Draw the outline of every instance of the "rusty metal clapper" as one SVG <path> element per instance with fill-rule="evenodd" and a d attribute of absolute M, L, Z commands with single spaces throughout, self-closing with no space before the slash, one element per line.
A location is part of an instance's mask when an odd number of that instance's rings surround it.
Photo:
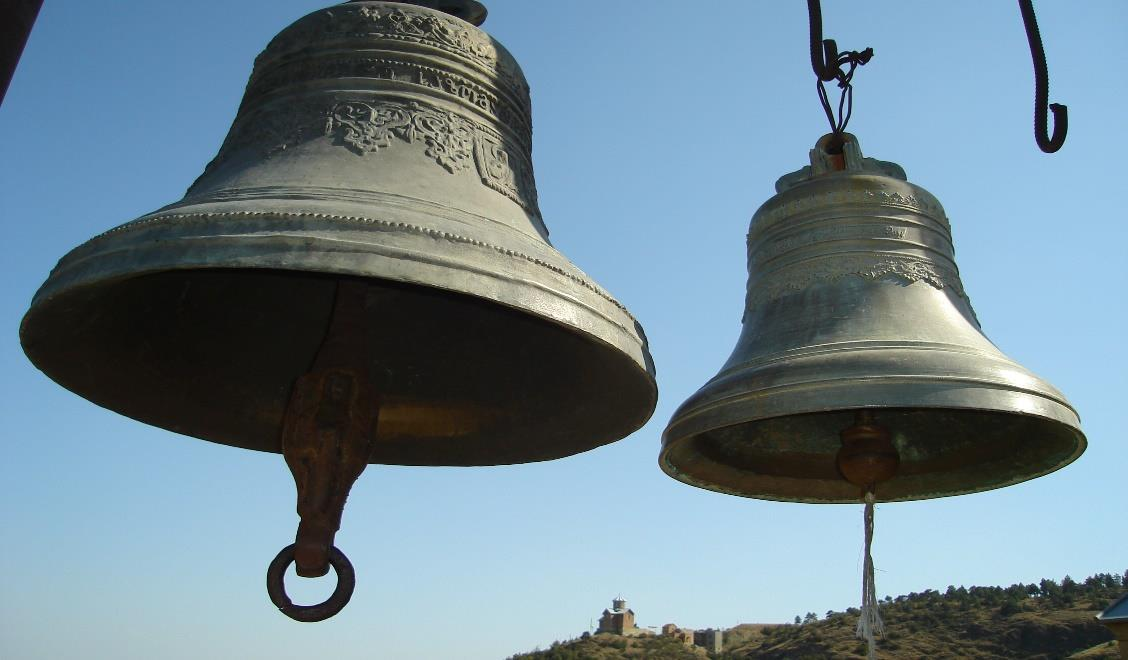
<path fill-rule="evenodd" d="M 301 621 L 321 620 L 341 610 L 352 592 L 352 567 L 333 543 L 349 488 L 368 463 L 473 466 L 549 460 L 585 451 L 629 435 L 647 421 L 657 401 L 653 366 L 642 329 L 624 307 L 552 247 L 538 207 L 532 170 L 529 92 L 521 70 L 504 48 L 478 28 L 486 9 L 472 0 L 422 0 L 408 3 L 351 2 L 309 14 L 282 31 L 257 59 L 240 110 L 221 149 L 183 199 L 96 237 L 63 257 L 36 295 L 20 329 L 27 356 L 53 380 L 93 402 L 148 424 L 222 444 L 284 454 L 297 484 L 300 522 L 295 544 L 283 550 L 268 570 L 268 590 L 282 611 Z M 281 580 L 291 561 L 303 577 L 338 571 L 338 591 L 321 606 L 293 605 Z"/>

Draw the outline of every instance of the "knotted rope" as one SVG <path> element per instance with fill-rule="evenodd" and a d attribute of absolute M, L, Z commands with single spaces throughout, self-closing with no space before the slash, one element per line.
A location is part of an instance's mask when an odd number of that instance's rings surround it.
<path fill-rule="evenodd" d="M 881 618 L 876 593 L 874 573 L 874 566 L 871 552 L 874 526 L 875 494 L 871 491 L 867 491 L 865 495 L 864 521 L 865 541 L 861 613 L 856 630 L 856 636 L 866 641 L 867 645 L 867 660 L 876 660 L 876 636 L 884 637 L 884 624 Z"/>

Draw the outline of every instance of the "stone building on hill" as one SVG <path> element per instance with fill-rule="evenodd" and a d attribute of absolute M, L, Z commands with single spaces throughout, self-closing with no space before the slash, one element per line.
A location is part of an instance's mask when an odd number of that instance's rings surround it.
<path fill-rule="evenodd" d="M 723 646 L 723 632 L 719 629 L 706 629 L 693 632 L 693 642 L 695 646 L 701 647 L 712 653 L 721 653 Z"/>
<path fill-rule="evenodd" d="M 679 628 L 676 624 L 669 623 L 662 626 L 661 631 L 662 636 L 672 637 L 686 646 L 694 646 L 694 637 L 695 631 L 688 629 Z"/>
<path fill-rule="evenodd" d="M 686 646 L 694 646 L 701 647 L 712 653 L 720 653 L 723 648 L 723 632 L 718 629 L 708 629 L 696 631 L 691 629 L 681 628 L 670 622 L 661 627 L 661 635 L 673 638 Z"/>
<path fill-rule="evenodd" d="M 642 635 L 645 631 L 638 627 L 635 622 L 635 613 L 626 607 L 626 601 L 620 597 L 613 600 L 611 609 L 605 609 L 602 613 L 596 633 L 607 633 L 626 636 Z"/>

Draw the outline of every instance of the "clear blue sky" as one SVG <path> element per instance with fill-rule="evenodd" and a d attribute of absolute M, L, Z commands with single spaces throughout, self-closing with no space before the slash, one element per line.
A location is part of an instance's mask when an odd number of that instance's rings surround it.
<path fill-rule="evenodd" d="M 235 114 L 254 57 L 284 25 L 322 6 L 323 0 L 160 1 L 47 0 L 0 113 L 0 214 L 4 235 L 4 285 L 0 290 L 0 443 L 0 656 L 7 658 L 352 658 L 495 659 L 578 634 L 621 592 L 644 625 L 728 626 L 854 606 L 860 593 L 861 507 L 766 503 L 697 490 L 665 477 L 656 466 L 660 434 L 675 407 L 717 371 L 738 337 L 744 295 L 747 222 L 780 175 L 804 165 L 807 151 L 825 129 L 808 64 L 804 2 L 631 2 L 490 0 L 486 28 L 516 55 L 533 87 L 536 182 L 555 246 L 626 304 L 645 326 L 657 366 L 661 400 L 650 424 L 620 443 L 556 462 L 499 468 L 437 469 L 371 466 L 354 488 L 338 539 L 360 576 L 354 600 L 336 619 L 299 626 L 276 612 L 264 594 L 264 568 L 296 526 L 292 479 L 281 458 L 193 440 L 128 420 L 66 392 L 35 370 L 20 350 L 16 328 L 32 296 L 58 258 L 93 235 L 179 198 L 217 150 Z M 845 48 L 874 47 L 877 57 L 857 74 L 854 131 L 868 155 L 896 162 L 943 202 L 952 221 L 960 273 L 986 333 L 1004 351 L 1064 391 L 1081 414 L 1090 448 L 1077 462 L 1056 474 L 992 493 L 878 507 L 876 549 L 878 595 L 1128 569 L 1123 497 L 1128 464 L 1126 429 L 1126 224 L 1124 170 L 1128 5 L 1121 0 L 1037 3 L 1051 71 L 1050 99 L 1070 106 L 1070 135 L 1058 155 L 1038 152 L 1030 129 L 1034 79 L 1016 2 L 828 2 L 824 6 L 826 33 Z M 291 580 L 297 600 L 322 593 Z"/>

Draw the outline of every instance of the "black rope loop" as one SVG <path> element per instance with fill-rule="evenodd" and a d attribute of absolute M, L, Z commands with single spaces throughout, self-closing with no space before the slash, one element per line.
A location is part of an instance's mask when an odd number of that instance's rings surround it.
<path fill-rule="evenodd" d="M 304 622 L 316 622 L 325 620 L 339 613 L 348 603 L 351 598 L 355 585 L 355 571 L 347 557 L 335 546 L 330 548 L 329 561 L 337 575 L 337 585 L 332 595 L 325 602 L 315 605 L 295 605 L 286 593 L 284 580 L 286 570 L 294 560 L 295 543 L 281 550 L 268 567 L 267 576 L 267 591 L 272 601 L 283 614 L 297 621 Z"/>
<path fill-rule="evenodd" d="M 1054 153 L 1063 146 L 1068 128 L 1067 106 L 1060 104 L 1048 104 L 1048 69 L 1044 49 L 1033 6 L 1032 0 L 1018 0 L 1035 70 L 1035 103 L 1034 126 L 1035 138 L 1038 146 L 1044 153 Z M 1049 135 L 1047 125 L 1048 121 L 1047 117 L 1048 111 L 1052 113 L 1054 122 L 1053 135 Z"/>
<path fill-rule="evenodd" d="M 807 0 L 810 23 L 810 52 L 812 69 L 817 79 L 817 90 L 821 105 L 836 138 L 841 138 L 852 115 L 853 99 L 852 79 L 857 68 L 868 63 L 874 55 L 873 48 L 867 48 L 861 51 L 849 51 L 839 52 L 836 42 L 832 39 L 822 39 L 822 17 L 820 0 Z M 824 82 L 836 81 L 841 91 L 836 114 L 832 106 Z"/>

